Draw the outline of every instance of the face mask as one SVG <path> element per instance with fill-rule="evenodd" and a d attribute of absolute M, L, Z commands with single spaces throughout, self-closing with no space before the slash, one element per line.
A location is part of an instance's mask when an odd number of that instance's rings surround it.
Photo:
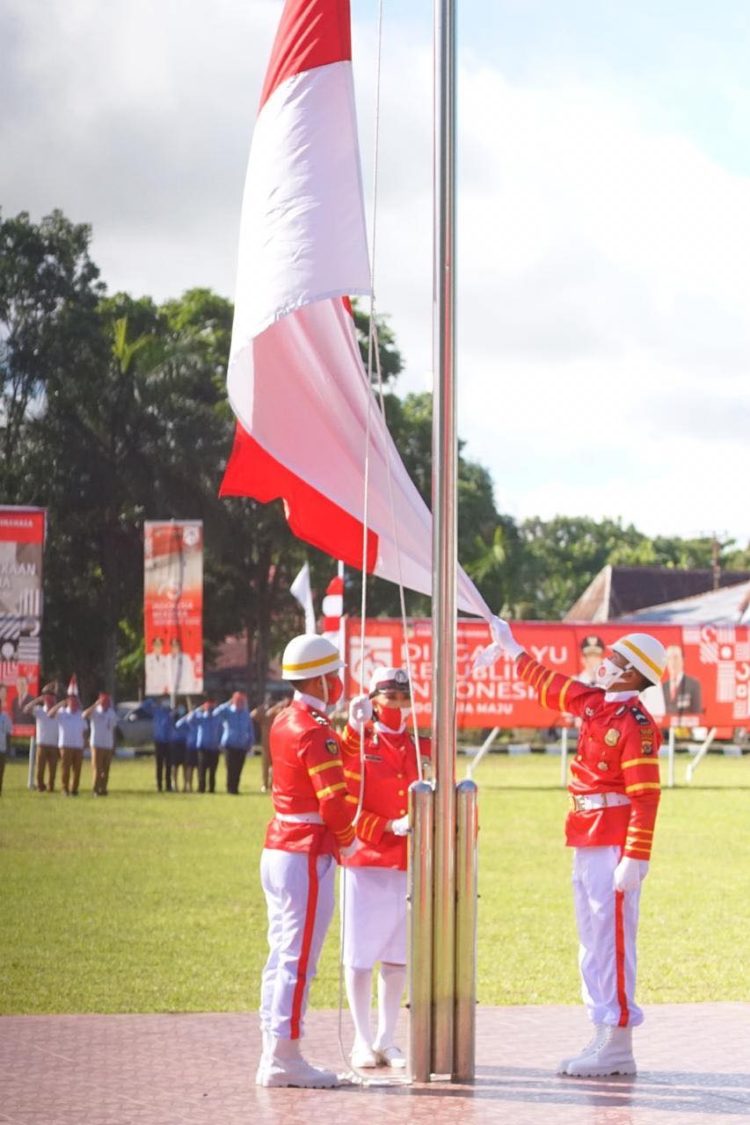
<path fill-rule="evenodd" d="M 404 719 L 404 715 L 409 712 L 409 708 L 390 707 L 378 706 L 377 711 L 378 721 L 384 726 L 391 730 L 397 731 L 401 729 Z"/>
<path fill-rule="evenodd" d="M 601 687 L 606 691 L 615 684 L 627 669 L 619 666 L 610 660 L 605 658 L 599 665 L 596 671 L 596 684 Z"/>
<path fill-rule="evenodd" d="M 341 698 L 343 694 L 343 684 L 340 678 L 334 674 L 323 677 L 323 683 L 325 694 L 324 700 L 328 710 L 332 709 Z"/>

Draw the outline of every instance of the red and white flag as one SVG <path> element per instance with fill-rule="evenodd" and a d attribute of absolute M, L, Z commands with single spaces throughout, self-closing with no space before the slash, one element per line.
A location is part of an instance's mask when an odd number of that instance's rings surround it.
<path fill-rule="evenodd" d="M 350 565 L 429 595 L 432 584 L 432 517 L 405 469 L 375 402 L 361 361 L 348 297 L 370 293 L 370 278 L 352 76 L 349 0 L 286 0 L 269 64 L 249 160 L 242 212 L 233 331 L 228 374 L 228 396 L 239 423 L 220 494 L 250 496 L 264 503 L 282 497 L 291 529 L 300 538 Z M 458 571 L 458 607 L 489 619 L 488 607 L 463 571 Z M 364 493 L 365 453 L 369 458 L 369 485 L 366 510 Z M 368 530 L 363 568 L 363 524 L 366 516 Z"/>
<path fill-rule="evenodd" d="M 322 630 L 323 635 L 338 647 L 343 656 L 344 652 L 341 626 L 344 608 L 343 604 L 344 594 L 344 581 L 343 574 L 339 573 L 329 583 L 322 601 L 322 611 L 323 615 Z"/>

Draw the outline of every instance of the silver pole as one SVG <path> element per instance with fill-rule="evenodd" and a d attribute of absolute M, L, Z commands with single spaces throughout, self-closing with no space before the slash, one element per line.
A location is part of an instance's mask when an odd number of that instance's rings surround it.
<path fill-rule="evenodd" d="M 502 729 L 499 727 L 494 727 L 491 731 L 475 756 L 469 763 L 467 767 L 466 776 L 469 780 L 473 777 L 473 773 L 493 744 Z"/>
<path fill-rule="evenodd" d="M 455 23 L 454 0 L 435 0 L 435 93 L 436 129 L 434 164 L 436 195 L 434 210 L 433 344 L 435 369 L 432 462 L 433 560 L 433 688 L 432 727 L 436 778 L 434 879 L 433 1073 L 452 1074 L 454 1026 L 455 918 L 456 597 L 457 510 L 456 501 L 457 459 L 456 431 L 454 267 L 455 261 Z"/>
<path fill-rule="evenodd" d="M 675 785 L 675 748 L 676 733 L 674 724 L 670 724 L 668 735 L 668 787 L 671 788 Z"/>
<path fill-rule="evenodd" d="M 35 789 L 35 773 L 36 751 L 36 745 L 35 736 L 31 735 L 29 742 L 29 757 L 27 783 L 27 788 L 31 790 Z"/>
<path fill-rule="evenodd" d="M 465 779 L 456 786 L 457 831 L 456 922 L 456 982 L 454 1062 L 453 1079 L 459 1082 L 472 1082 L 475 1073 L 476 1015 L 477 881 L 478 789 L 473 781 Z"/>
<path fill-rule="evenodd" d="M 692 782 L 694 773 L 700 763 L 708 752 L 713 742 L 717 732 L 717 728 L 715 727 L 710 729 L 706 738 L 692 762 L 688 766 L 686 772 L 686 780 L 688 783 Z"/>
<path fill-rule="evenodd" d="M 412 1081 L 429 1082 L 431 1065 L 432 1017 L 432 945 L 433 879 L 432 855 L 433 821 L 433 788 L 427 781 L 412 783 L 409 794 L 411 830 L 408 848 L 408 968 L 409 1024 L 409 1067 Z"/>

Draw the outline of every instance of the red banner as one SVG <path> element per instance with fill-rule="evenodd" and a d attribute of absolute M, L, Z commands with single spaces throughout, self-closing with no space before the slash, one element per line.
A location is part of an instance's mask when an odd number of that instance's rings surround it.
<path fill-rule="evenodd" d="M 145 692 L 152 695 L 189 695 L 203 692 L 202 598 L 203 594 L 203 533 L 201 521 L 176 521 L 162 522 L 148 521 L 144 529 L 144 624 L 145 654 Z"/>
<path fill-rule="evenodd" d="M 628 628 L 627 624 L 571 625 L 562 623 L 513 622 L 514 635 L 534 657 L 554 671 L 590 681 L 605 647 L 629 631 L 645 631 L 660 639 L 667 649 L 667 672 L 662 683 L 640 695 L 645 707 L 665 726 L 750 727 L 748 692 L 750 684 L 750 629 L 746 626 L 656 626 Z M 457 672 L 458 726 L 463 727 L 547 727 L 568 721 L 540 707 L 531 688 L 518 678 L 513 661 L 502 658 L 491 668 L 472 671 L 474 654 L 490 642 L 488 626 L 482 621 L 459 620 L 457 635 Z M 373 671 L 380 666 L 407 666 L 401 621 L 393 619 L 371 619 L 367 621 L 364 653 L 361 646 L 361 622 L 347 619 L 347 691 L 350 696 L 366 688 Z M 421 725 L 429 726 L 431 710 L 432 650 L 431 620 L 422 619 L 410 621 L 408 649 L 417 712 Z"/>
<path fill-rule="evenodd" d="M 25 705 L 39 694 L 43 592 L 43 551 L 46 523 L 45 509 L 0 506 L 0 711 L 5 711 L 11 716 L 14 734 L 34 734 L 34 721 L 22 711 Z"/>

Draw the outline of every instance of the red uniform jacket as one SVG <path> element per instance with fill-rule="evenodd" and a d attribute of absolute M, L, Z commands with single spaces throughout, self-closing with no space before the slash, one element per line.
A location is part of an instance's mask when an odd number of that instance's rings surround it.
<path fill-rule="evenodd" d="M 362 845 L 355 855 L 345 861 L 345 866 L 374 866 L 407 870 L 407 839 L 386 830 L 386 822 L 405 816 L 408 811 L 408 788 L 419 776 L 414 740 L 408 731 L 394 733 L 378 731 L 371 723 L 365 726 L 364 759 L 364 789 L 362 809 L 355 830 Z M 344 772 L 352 800 L 358 804 L 361 779 L 360 735 L 346 725 L 343 735 Z M 423 757 L 431 756 L 431 740 L 420 738 L 419 754 Z"/>
<path fill-rule="evenodd" d="M 272 799 L 275 811 L 284 814 L 319 813 L 323 820 L 323 825 L 286 822 L 274 819 L 268 825 L 264 847 L 287 851 L 337 855 L 339 847 L 345 847 L 352 843 L 355 835 L 353 825 L 355 806 L 348 797 L 342 762 L 340 739 L 325 715 L 300 700 L 295 700 L 276 717 L 270 730 L 270 751 L 273 770 Z"/>
<path fill-rule="evenodd" d="M 653 719 L 635 699 L 608 702 L 601 688 L 589 686 L 547 669 L 526 653 L 522 653 L 517 663 L 521 677 L 536 689 L 540 704 L 555 710 L 569 712 L 582 718 L 577 754 L 571 765 L 570 793 L 574 797 L 588 794 L 617 793 L 629 797 L 630 804 L 569 813 L 566 823 L 566 843 L 575 847 L 614 845 L 623 847 L 625 855 L 635 859 L 649 860 L 660 793 L 658 755 L 662 737 Z"/>

